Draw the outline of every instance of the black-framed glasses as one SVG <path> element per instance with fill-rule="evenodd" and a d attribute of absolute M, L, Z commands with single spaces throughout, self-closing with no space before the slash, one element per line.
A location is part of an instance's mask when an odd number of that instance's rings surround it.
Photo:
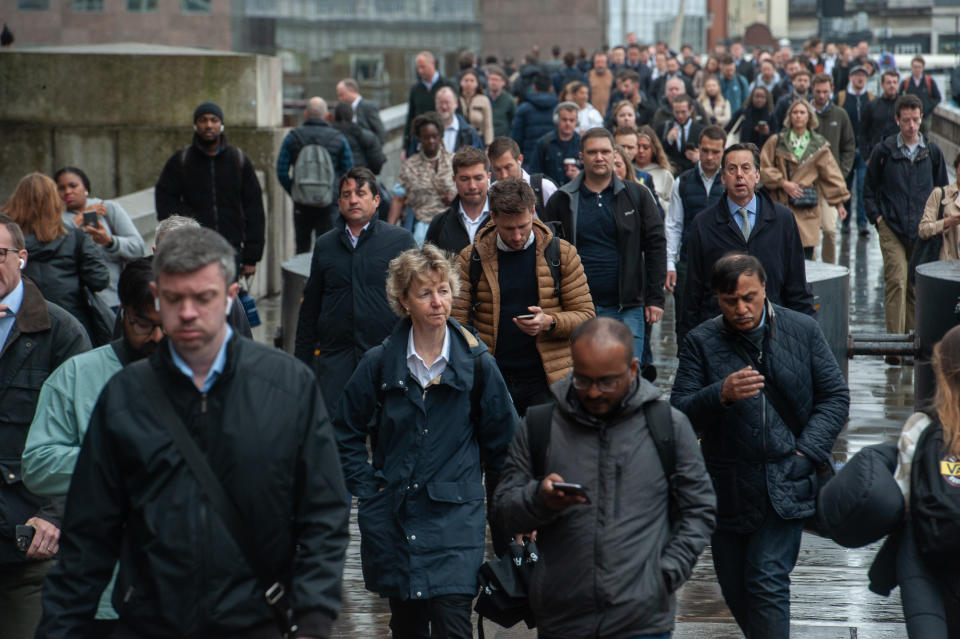
<path fill-rule="evenodd" d="M 152 334 L 155 329 L 159 328 L 163 333 L 163 328 L 160 323 L 156 323 L 137 317 L 134 313 L 123 312 L 133 332 L 140 336 L 144 336 Z"/>
<path fill-rule="evenodd" d="M 13 253 L 18 254 L 21 249 L 0 247 L 0 263 L 5 263 L 8 253 Z"/>
<path fill-rule="evenodd" d="M 625 374 L 594 379 L 575 373 L 572 376 L 572 384 L 575 389 L 581 391 L 588 391 L 592 386 L 596 385 L 599 390 L 606 393 L 613 392 L 617 390 L 623 382 Z"/>

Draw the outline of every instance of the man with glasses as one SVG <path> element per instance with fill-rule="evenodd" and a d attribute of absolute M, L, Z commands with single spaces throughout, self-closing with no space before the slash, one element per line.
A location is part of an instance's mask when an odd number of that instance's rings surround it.
<path fill-rule="evenodd" d="M 618 637 L 669 638 L 674 626 L 676 599 L 674 593 L 688 578 L 715 525 L 715 496 L 696 438 L 686 417 L 659 400 L 660 390 L 640 377 L 631 328 L 611 318 L 593 318 L 577 327 L 571 338 L 573 373 L 551 387 L 555 407 L 543 424 L 549 436 L 533 438 L 534 407 L 527 415 L 527 422 L 516 429 L 496 491 L 494 520 L 502 530 L 514 533 L 536 533 L 540 557 L 530 603 L 537 620 L 538 637 Z M 667 448 L 673 460 L 673 473 L 669 472 L 650 432 L 654 432 L 673 434 Z M 564 482 L 581 485 L 579 490 L 559 486 Z M 542 451 L 536 444 L 546 438 Z"/>
<path fill-rule="evenodd" d="M 164 337 L 158 312 L 149 286 L 153 278 L 150 258 L 140 258 L 127 264 L 118 280 L 118 293 L 121 303 L 120 320 L 123 336 L 107 345 L 72 357 L 56 369 L 43 385 L 22 457 L 23 483 L 36 495 L 51 497 L 66 495 L 72 475 L 95 403 L 106 383 L 126 364 L 150 356 Z M 110 635 L 109 627 L 117 617 L 110 600 L 112 584 L 103 591 L 96 617 L 100 636 Z"/>
<path fill-rule="evenodd" d="M 11 218 L 0 214 L 0 433 L 0 471 L 4 477 L 0 484 L 0 637 L 7 639 L 25 639 L 33 637 L 41 613 L 41 585 L 58 552 L 63 500 L 37 496 L 29 491 L 22 481 L 20 457 L 38 399 L 41 383 L 65 360 L 90 348 L 86 332 L 80 323 L 59 306 L 45 301 L 35 284 L 20 274 L 29 258 L 21 229 Z M 18 547 L 17 525 L 32 527 L 32 542 L 23 534 L 24 543 Z"/>
<path fill-rule="evenodd" d="M 754 191 L 760 179 L 759 168 L 759 151 L 754 144 L 744 143 L 730 146 L 724 152 L 721 163 L 721 179 L 726 191 L 716 204 L 704 210 L 691 221 L 685 240 L 687 269 L 677 330 L 679 344 L 685 334 L 702 322 L 719 314 L 719 307 L 710 286 L 710 276 L 715 262 L 729 252 L 743 252 L 757 257 L 767 273 L 766 294 L 772 302 L 809 315 L 815 314 L 812 294 L 806 282 L 803 251 L 794 217 L 789 209 L 775 202 L 763 191 Z"/>

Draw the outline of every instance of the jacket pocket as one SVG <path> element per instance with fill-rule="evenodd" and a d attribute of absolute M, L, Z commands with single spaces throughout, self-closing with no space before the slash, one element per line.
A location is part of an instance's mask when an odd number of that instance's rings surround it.
<path fill-rule="evenodd" d="M 740 500 L 735 462 L 720 463 L 713 461 L 707 461 L 706 466 L 712 482 L 717 501 L 717 517 L 718 525 L 731 525 L 738 519 L 740 512 Z"/>
<path fill-rule="evenodd" d="M 485 530 L 484 491 L 481 482 L 433 482 L 426 485 L 429 502 L 426 509 L 428 520 L 418 523 L 422 530 L 423 540 L 428 547 L 447 548 L 471 548 L 484 542 Z"/>
<path fill-rule="evenodd" d="M 358 505 L 357 521 L 361 536 L 361 556 L 362 570 L 366 587 L 376 592 L 386 590 L 390 585 L 384 582 L 397 580 L 401 571 L 400 542 L 401 534 L 395 518 L 394 509 L 394 491 L 388 488 L 367 499 L 362 500 Z"/>

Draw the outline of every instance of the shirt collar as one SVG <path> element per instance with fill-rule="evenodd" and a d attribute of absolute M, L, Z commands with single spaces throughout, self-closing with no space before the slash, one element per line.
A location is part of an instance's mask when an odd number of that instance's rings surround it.
<path fill-rule="evenodd" d="M 345 224 L 345 229 L 347 233 L 349 239 L 353 247 L 356 248 L 360 236 L 363 232 L 367 230 L 370 225 L 370 221 L 364 225 L 358 235 L 354 236 L 351 229 L 349 225 Z"/>
<path fill-rule="evenodd" d="M 532 229 L 522 249 L 518 250 L 510 247 L 503 241 L 498 233 L 496 238 L 497 248 L 502 251 L 507 252 L 520 252 L 529 248 L 535 242 L 535 234 Z"/>
<path fill-rule="evenodd" d="M 414 330 L 412 326 L 408 334 L 407 353 L 407 360 L 414 358 L 423 364 L 424 367 L 428 369 L 437 365 L 440 361 L 449 362 L 450 354 L 450 341 L 448 328 L 445 325 L 445 332 L 440 357 L 429 367 L 416 350 L 414 340 Z"/>
<path fill-rule="evenodd" d="M 475 221 L 470 219 L 466 213 L 462 203 L 458 199 L 459 212 L 465 223 L 476 224 L 485 218 L 489 216 L 489 197 L 487 197 L 484 202 L 480 216 Z"/>
<path fill-rule="evenodd" d="M 0 304 L 5 304 L 8 308 L 6 315 L 6 317 L 11 317 L 19 313 L 24 297 L 24 290 L 23 281 L 21 278 L 17 286 L 5 297 L 0 300 Z"/>
<path fill-rule="evenodd" d="M 210 389 L 216 380 L 222 373 L 225 367 L 226 361 L 226 352 L 227 346 L 233 334 L 232 328 L 227 323 L 225 336 L 213 363 L 210 368 L 204 381 L 203 387 L 200 389 L 202 393 L 207 393 Z M 168 343 L 173 362 L 180 372 L 193 382 L 193 372 L 189 365 L 178 355 L 171 339 Z M 240 303 L 236 299 L 234 303 Z"/>
<path fill-rule="evenodd" d="M 901 133 L 898 133 L 896 137 L 896 141 L 899 148 L 909 148 L 904 141 Z M 923 139 L 923 135 L 920 135 L 918 139 L 919 140 L 917 148 L 925 148 L 926 146 Z"/>
<path fill-rule="evenodd" d="M 460 125 L 459 119 L 454 112 L 451 123 L 445 127 L 445 131 L 459 131 Z"/>
<path fill-rule="evenodd" d="M 827 111 L 831 108 L 831 103 L 828 99 L 828 101 L 825 106 L 821 109 L 816 109 L 818 108 L 814 105 L 813 105 L 815 110 L 817 114 L 821 114 Z"/>
<path fill-rule="evenodd" d="M 433 76 L 429 83 L 426 82 L 421 79 L 420 80 L 429 91 L 439 80 L 439 72 L 436 70 Z"/>
<path fill-rule="evenodd" d="M 352 108 L 355 112 L 359 103 L 361 102 L 362 98 L 362 96 L 358 95 L 356 99 L 351 103 Z"/>
<path fill-rule="evenodd" d="M 757 212 L 757 207 L 758 203 L 756 194 L 754 195 L 750 202 L 742 207 L 731 199 L 727 199 L 728 208 L 731 215 L 736 215 L 740 208 L 745 208 L 749 213 L 756 214 Z"/>
<path fill-rule="evenodd" d="M 716 180 L 720 173 L 719 168 L 712 177 L 708 177 L 703 170 L 700 162 L 698 160 L 697 167 L 698 173 L 702 181 L 707 182 L 712 182 Z"/>

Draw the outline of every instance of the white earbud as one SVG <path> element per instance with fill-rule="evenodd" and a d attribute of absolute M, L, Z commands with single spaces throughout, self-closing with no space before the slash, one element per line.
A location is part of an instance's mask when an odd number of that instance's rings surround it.
<path fill-rule="evenodd" d="M 224 131 L 225 127 L 225 125 L 221 124 L 220 127 L 220 132 L 222 133 Z"/>
<path fill-rule="evenodd" d="M 155 298 L 155 307 L 156 311 L 160 312 L 160 303 L 159 298 Z"/>
<path fill-rule="evenodd" d="M 19 258 L 19 268 L 22 270 L 25 266 L 26 262 L 25 259 L 21 258 Z"/>
<path fill-rule="evenodd" d="M 228 316 L 230 315 L 235 298 L 233 297 L 228 297 L 228 300 L 226 308 L 226 315 Z"/>

